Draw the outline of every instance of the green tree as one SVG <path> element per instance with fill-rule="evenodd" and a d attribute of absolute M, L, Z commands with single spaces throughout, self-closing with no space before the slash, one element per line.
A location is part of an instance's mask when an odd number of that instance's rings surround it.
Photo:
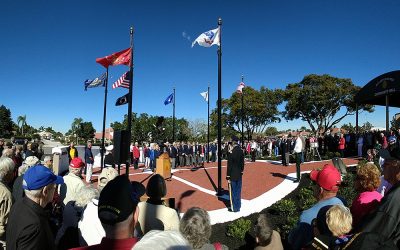
<path fill-rule="evenodd" d="M 398 130 L 400 127 L 400 119 L 395 119 L 397 118 L 393 117 L 391 123 L 391 129 L 394 130 Z"/>
<path fill-rule="evenodd" d="M 371 123 L 367 121 L 367 122 L 362 125 L 360 129 L 360 132 L 367 132 L 371 130 L 373 126 L 372 125 Z"/>
<path fill-rule="evenodd" d="M 355 114 L 356 106 L 354 99 L 355 94 L 360 90 L 360 87 L 354 85 L 350 79 L 338 78 L 327 75 L 318 75 L 312 74 L 304 77 L 301 82 L 287 85 L 286 89 L 284 93 L 284 98 L 286 102 L 285 110 L 282 115 L 288 120 L 300 119 L 308 123 L 313 133 L 323 134 L 338 123 L 347 116 Z M 363 111 L 372 112 L 373 108 L 370 104 L 363 106 L 359 106 L 359 110 Z M 343 115 L 338 112 L 343 108 L 344 110 Z"/>
<path fill-rule="evenodd" d="M 350 123 L 346 124 L 343 124 L 341 128 L 342 129 L 346 130 L 348 133 L 355 133 L 355 126 L 354 126 Z"/>
<path fill-rule="evenodd" d="M 267 127 L 265 131 L 265 135 L 269 136 L 273 136 L 278 134 L 278 131 L 276 127 Z"/>
<path fill-rule="evenodd" d="M 11 114 L 10 110 L 3 105 L 1 105 L 0 108 L 0 137 L 10 137 L 12 133 L 14 124 L 11 118 Z"/>
<path fill-rule="evenodd" d="M 24 126 L 28 125 L 27 124 L 26 119 L 26 115 L 22 115 L 24 116 L 18 116 L 17 119 L 17 123 L 20 129 L 21 134 L 24 135 Z"/>
<path fill-rule="evenodd" d="M 93 127 L 92 122 L 81 122 L 78 131 L 78 135 L 79 137 L 84 139 L 85 142 L 89 140 L 89 139 L 93 139 L 95 135 L 96 130 Z"/>
<path fill-rule="evenodd" d="M 144 113 L 137 115 L 136 113 L 132 113 L 132 141 L 145 142 L 152 142 L 167 141 L 172 142 L 172 134 L 173 128 L 172 117 L 164 117 L 164 120 L 160 126 L 156 127 L 156 123 L 159 118 L 158 116 L 154 116 Z M 188 128 L 188 123 L 185 119 L 181 118 L 182 119 L 175 119 L 175 140 L 185 140 L 189 139 L 190 131 Z M 127 115 L 125 115 L 122 123 L 118 121 L 111 123 L 111 127 L 115 130 L 122 130 L 127 128 Z"/>
<path fill-rule="evenodd" d="M 254 89 L 251 87 L 245 87 L 243 90 L 243 98 L 244 102 L 243 109 L 243 122 L 245 131 L 248 139 L 252 138 L 253 133 L 263 133 L 268 125 L 274 122 L 280 121 L 279 115 L 278 106 L 282 101 L 282 90 L 271 90 L 264 87 L 261 87 L 259 91 Z M 229 99 L 222 99 L 222 111 L 225 115 L 223 124 L 235 131 L 242 132 L 242 106 L 241 104 L 242 94 L 234 92 Z"/>

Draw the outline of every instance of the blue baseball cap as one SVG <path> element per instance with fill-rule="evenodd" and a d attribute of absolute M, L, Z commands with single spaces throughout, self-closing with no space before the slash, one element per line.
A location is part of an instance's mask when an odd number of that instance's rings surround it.
<path fill-rule="evenodd" d="M 42 165 L 37 165 L 28 169 L 26 173 L 23 176 L 23 188 L 27 190 L 38 190 L 46 186 L 51 183 L 60 184 L 64 183 L 63 177 L 55 175 L 50 169 Z"/>

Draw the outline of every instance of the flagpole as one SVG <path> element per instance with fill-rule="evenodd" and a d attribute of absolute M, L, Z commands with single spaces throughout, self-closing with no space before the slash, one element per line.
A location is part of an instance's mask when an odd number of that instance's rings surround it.
<path fill-rule="evenodd" d="M 175 86 L 173 89 L 173 95 L 174 93 L 173 98 L 173 141 L 171 142 L 175 142 L 175 98 L 176 100 L 175 95 Z"/>
<path fill-rule="evenodd" d="M 103 168 L 104 159 L 105 141 L 105 129 L 106 117 L 107 103 L 108 85 L 108 66 L 106 69 L 105 90 L 104 97 L 103 121 L 103 125 L 102 138 L 101 151 L 100 149 L 101 157 L 101 171 Z"/>
<path fill-rule="evenodd" d="M 207 163 L 209 163 L 209 151 L 210 135 L 209 137 L 210 133 L 210 121 L 209 123 L 210 113 L 209 103 L 210 97 L 210 85 L 208 85 L 207 97 L 208 111 L 207 128 Z"/>
<path fill-rule="evenodd" d="M 222 193 L 221 182 L 222 160 L 221 158 L 222 154 L 221 149 L 222 147 L 221 142 L 222 132 L 221 115 L 221 111 L 222 107 L 221 102 L 222 97 L 221 92 L 222 87 L 220 86 L 222 85 L 221 80 L 221 67 L 222 45 L 222 40 L 221 36 L 222 30 L 221 28 L 222 24 L 222 18 L 218 18 L 219 34 L 220 38 L 219 41 L 220 43 L 218 49 L 218 149 L 217 147 L 218 153 L 218 186 L 217 195 L 221 195 Z"/>
<path fill-rule="evenodd" d="M 241 134 L 241 138 L 242 148 L 244 145 L 244 96 L 243 89 L 242 87 L 241 96 L 241 123 L 242 129 Z M 242 74 L 241 81 L 242 82 L 244 81 L 244 77 Z"/>
<path fill-rule="evenodd" d="M 132 124 L 132 98 L 133 78 L 133 31 L 134 33 L 133 27 L 130 27 L 130 42 L 131 54 L 131 58 L 129 66 L 130 68 L 129 73 L 130 85 L 129 83 L 128 103 L 128 133 L 129 143 L 132 139 L 132 130 L 131 132 Z M 126 164 L 126 174 L 129 175 L 129 169 L 132 155 L 129 153 L 131 149 L 127 148 L 129 157 L 128 158 Z"/>

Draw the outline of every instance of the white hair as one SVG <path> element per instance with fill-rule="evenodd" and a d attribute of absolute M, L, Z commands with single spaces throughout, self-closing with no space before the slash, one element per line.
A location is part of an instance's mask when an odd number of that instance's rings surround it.
<path fill-rule="evenodd" d="M 25 189 L 24 191 L 26 196 L 32 199 L 40 198 L 42 194 L 42 190 L 45 188 L 43 187 L 38 190 L 29 190 Z"/>
<path fill-rule="evenodd" d="M 43 161 L 44 163 L 48 161 L 52 160 L 52 157 L 50 156 L 45 156 Z"/>
<path fill-rule="evenodd" d="M 11 158 L 13 157 L 14 152 L 13 150 L 9 148 L 5 148 L 2 152 L 2 157 L 6 157 Z"/>
<path fill-rule="evenodd" d="M 0 181 L 4 181 L 3 180 L 8 174 L 14 170 L 15 165 L 12 159 L 11 159 L 7 157 L 1 157 L 0 160 Z"/>
<path fill-rule="evenodd" d="M 23 164 L 18 168 L 18 176 L 20 176 L 24 174 L 25 174 L 25 172 L 31 167 L 25 163 L 21 163 Z"/>
<path fill-rule="evenodd" d="M 76 201 L 75 205 L 80 207 L 84 207 L 94 199 L 98 199 L 99 195 L 99 194 L 98 190 L 90 186 L 82 186 L 84 187 L 80 188 L 76 196 Z"/>

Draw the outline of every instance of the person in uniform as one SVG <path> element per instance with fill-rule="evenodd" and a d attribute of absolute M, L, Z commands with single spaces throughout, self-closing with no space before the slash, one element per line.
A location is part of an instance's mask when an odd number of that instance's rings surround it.
<path fill-rule="evenodd" d="M 231 207 L 230 211 L 235 212 L 239 212 L 241 207 L 241 197 L 242 181 L 242 177 L 244 169 L 244 155 L 241 149 L 238 144 L 239 139 L 237 137 L 233 137 L 232 140 L 233 149 L 231 154 L 229 154 L 227 166 L 227 174 L 226 179 L 228 180 L 228 184 L 232 188 L 229 190 L 231 193 Z"/>

